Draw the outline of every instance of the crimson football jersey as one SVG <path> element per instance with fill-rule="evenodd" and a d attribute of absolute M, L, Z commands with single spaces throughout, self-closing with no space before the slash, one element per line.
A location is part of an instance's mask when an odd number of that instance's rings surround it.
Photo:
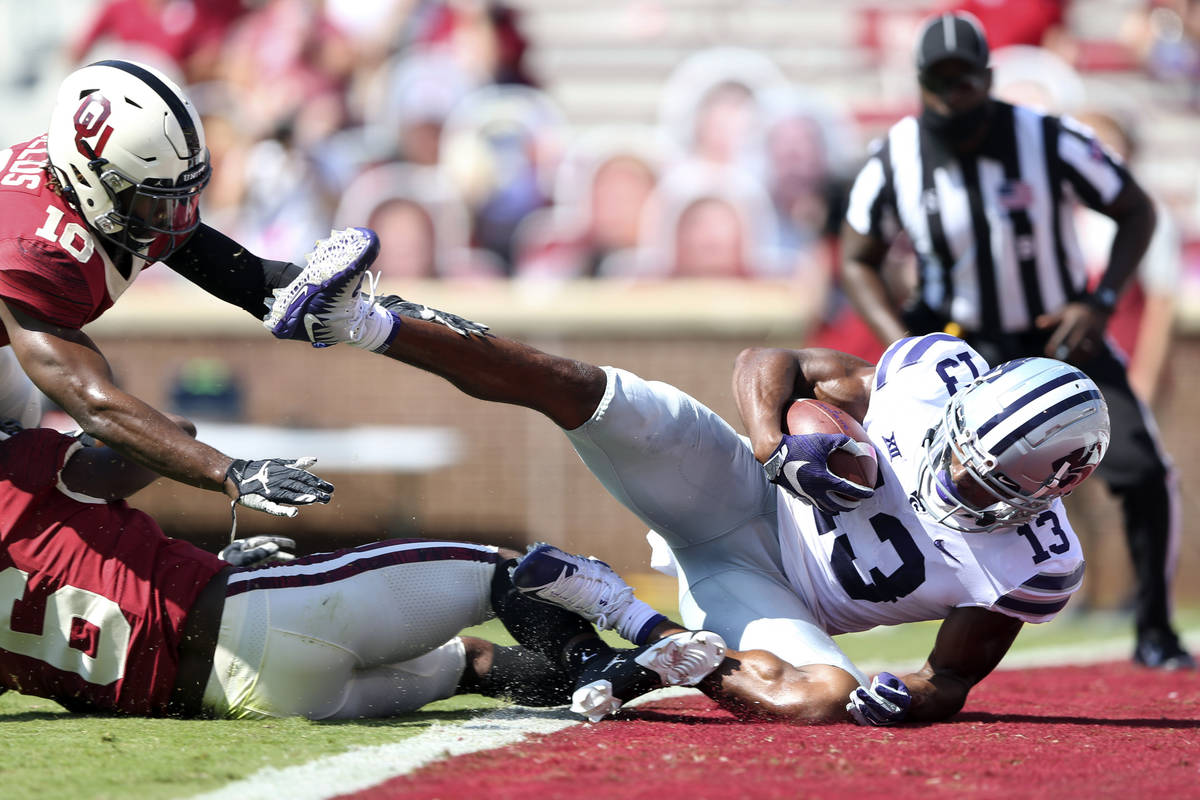
<path fill-rule="evenodd" d="M 0 441 L 0 687 L 56 700 L 72 710 L 104 710 L 143 715 L 165 714 L 177 671 L 181 633 L 188 611 L 207 582 L 226 565 L 214 555 L 165 535 L 151 517 L 121 501 L 102 502 L 71 495 L 59 482 L 59 473 L 76 440 L 50 429 L 30 429 Z"/>
<path fill-rule="evenodd" d="M 0 151 L 0 297 L 41 320 L 76 329 L 100 316 L 128 287 L 147 263 L 138 257 L 121 261 L 125 274 L 115 265 L 86 224 L 85 219 L 48 185 L 46 135 Z M 0 345 L 8 344 L 8 335 L 0 325 Z"/>

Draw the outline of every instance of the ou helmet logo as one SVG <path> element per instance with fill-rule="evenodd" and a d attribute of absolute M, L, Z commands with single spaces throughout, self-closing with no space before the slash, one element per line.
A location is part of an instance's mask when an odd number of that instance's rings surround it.
<path fill-rule="evenodd" d="M 83 99 L 73 118 L 76 132 L 75 141 L 79 153 L 90 160 L 101 155 L 114 129 L 106 123 L 111 113 L 111 102 L 98 92 L 93 92 Z M 98 135 L 95 144 L 89 147 L 85 140 Z"/>

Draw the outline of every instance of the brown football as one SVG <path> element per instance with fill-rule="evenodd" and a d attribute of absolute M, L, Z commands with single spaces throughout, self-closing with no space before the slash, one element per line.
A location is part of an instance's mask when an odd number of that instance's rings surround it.
<path fill-rule="evenodd" d="M 785 422 L 786 431 L 793 435 L 816 433 L 844 433 L 852 439 L 866 445 L 859 456 L 840 450 L 831 453 L 827 463 L 829 470 L 843 479 L 868 487 L 874 487 L 878 476 L 878 467 L 875 450 L 861 424 L 846 412 L 834 406 L 815 399 L 803 398 L 794 401 L 787 411 Z"/>

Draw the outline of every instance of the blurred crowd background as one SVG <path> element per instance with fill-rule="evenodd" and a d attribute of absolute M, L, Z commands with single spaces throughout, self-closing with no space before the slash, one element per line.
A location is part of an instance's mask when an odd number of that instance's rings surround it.
<path fill-rule="evenodd" d="M 1180 286 L 1200 279 L 1200 2 L 1185 0 L 973 0 L 939 4 L 906 0 L 746 0 L 509 0 L 45 0 L 0 5 L 0 90 L 5 110 L 0 133 L 13 142 L 42 131 L 58 80 L 75 66 L 112 54 L 152 63 L 179 79 L 203 113 L 215 176 L 204 197 L 204 218 L 265 257 L 298 259 L 332 226 L 367 225 L 381 232 L 384 279 L 431 278 L 448 281 L 711 278 L 758 279 L 795 278 L 815 287 L 836 284 L 836 238 L 846 191 L 870 139 L 917 105 L 910 46 L 919 20 L 934 9 L 965 8 L 981 18 L 993 47 L 998 95 L 1084 118 L 1125 154 L 1166 211 L 1167 238 L 1136 302 L 1177 298 Z M 871 356 L 874 344 L 846 318 L 834 290 L 819 337 L 832 325 L 841 344 Z M 898 291 L 904 291 L 906 253 L 896 253 Z M 168 270 L 154 270 L 140 280 L 172 280 Z"/>

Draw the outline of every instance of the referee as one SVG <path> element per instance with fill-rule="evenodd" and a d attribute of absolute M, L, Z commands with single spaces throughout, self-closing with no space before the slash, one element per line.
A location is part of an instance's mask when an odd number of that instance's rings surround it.
<path fill-rule="evenodd" d="M 886 343 L 907 335 L 946 331 L 965 339 L 992 364 L 1026 356 L 1049 356 L 1074 363 L 1100 386 L 1109 406 L 1113 439 L 1098 472 L 1122 502 L 1126 533 L 1138 585 L 1134 662 L 1159 669 L 1195 669 L 1195 661 L 1181 646 L 1170 620 L 1170 578 L 1178 533 L 1173 471 L 1160 445 L 1152 417 L 1131 391 L 1123 361 L 1107 343 L 1104 330 L 1118 297 L 1140 262 L 1155 228 L 1154 205 L 1127 170 L 1079 123 L 992 99 L 988 44 L 978 22 L 966 13 L 946 13 L 927 20 L 918 36 L 916 59 L 923 112 L 899 121 L 875 147 L 854 183 L 841 236 L 844 291 L 877 336 Z M 1078 201 L 1112 218 L 1118 224 L 1106 271 L 1096 289 L 1088 293 L 1085 265 L 1071 222 Z M 909 238 L 918 260 L 918 280 L 912 300 L 901 310 L 892 302 L 879 273 L 889 245 L 901 231 Z"/>

